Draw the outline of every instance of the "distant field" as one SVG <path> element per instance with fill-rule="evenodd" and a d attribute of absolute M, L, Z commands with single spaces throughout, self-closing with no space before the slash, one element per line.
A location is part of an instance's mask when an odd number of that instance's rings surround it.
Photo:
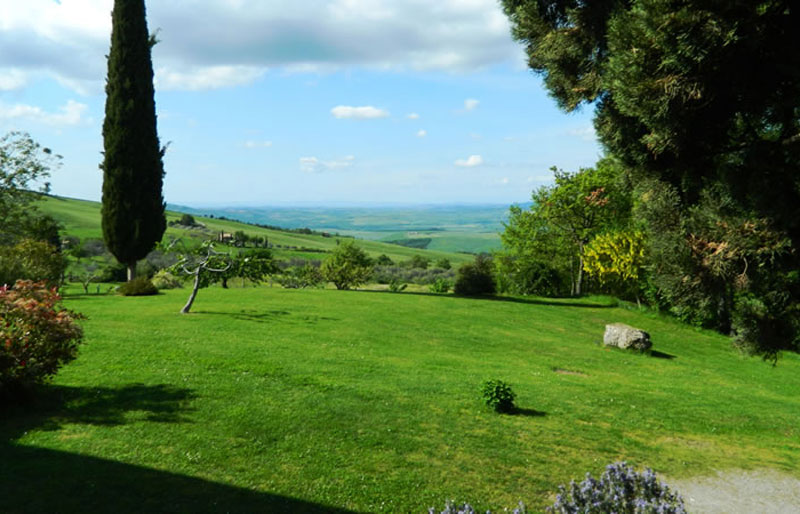
<path fill-rule="evenodd" d="M 469 501 L 479 509 L 513 507 L 521 499 L 536 513 L 552 502 L 557 486 L 621 459 L 675 478 L 712 474 L 717 470 L 773 468 L 800 478 L 800 357 L 787 353 L 776 366 L 735 354 L 727 338 L 621 308 L 605 297 L 574 301 L 527 298 L 468 299 L 445 295 L 323 290 L 287 290 L 266 287 L 225 290 L 215 287 L 200 291 L 193 315 L 177 315 L 189 292 L 185 288 L 146 298 L 82 295 L 74 287 L 67 293 L 67 305 L 86 314 L 86 341 L 77 360 L 65 368 L 32 407 L 3 411 L 0 421 L 0 510 L 7 512 L 237 512 L 353 512 L 422 513 L 451 499 Z M 651 332 L 657 353 L 650 356 L 608 350 L 599 345 L 606 322 L 623 321 Z M 498 415 L 485 408 L 478 393 L 481 382 L 495 377 L 512 384 L 521 411 L 515 415 Z"/>
<path fill-rule="evenodd" d="M 244 221 L 293 228 L 306 227 L 322 231 L 351 235 L 365 239 L 387 241 L 431 238 L 428 249 L 452 252 L 467 252 L 476 253 L 498 249 L 501 245 L 498 233 L 503 230 L 503 223 L 508 217 L 508 205 L 445 206 L 350 208 L 339 207 L 323 208 L 201 208 L 181 207 L 177 210 L 197 214 L 211 214 Z"/>
<path fill-rule="evenodd" d="M 169 227 L 165 235 L 165 239 L 180 238 L 197 241 L 213 237 L 220 232 L 233 233 L 240 230 L 250 235 L 267 237 L 270 243 L 282 247 L 273 249 L 277 258 L 289 258 L 324 259 L 325 253 L 303 252 L 297 249 L 306 248 L 329 251 L 335 247 L 337 238 L 293 233 L 262 228 L 232 221 L 196 216 L 196 220 L 205 226 L 204 230 L 193 229 L 189 230 L 178 227 Z M 100 211 L 100 204 L 96 202 L 55 197 L 45 197 L 39 204 L 43 211 L 52 215 L 65 226 L 65 233 L 83 238 L 102 238 Z M 454 265 L 472 260 L 473 256 L 452 251 L 435 249 L 425 250 L 415 249 L 371 240 L 358 240 L 357 244 L 374 257 L 385 253 L 395 261 L 404 261 L 415 255 L 423 255 L 433 260 L 448 258 Z M 167 211 L 167 220 L 178 220 L 182 214 L 174 211 Z"/>

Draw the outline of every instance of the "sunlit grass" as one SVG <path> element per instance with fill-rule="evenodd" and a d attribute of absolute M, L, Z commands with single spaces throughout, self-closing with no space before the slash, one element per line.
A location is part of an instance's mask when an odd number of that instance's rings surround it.
<path fill-rule="evenodd" d="M 224 507 L 190 505 L 191 511 L 248 512 L 257 504 L 287 498 L 308 502 L 285 507 L 290 511 L 339 508 L 362 512 L 422 512 L 451 498 L 465 499 L 485 508 L 512 507 L 520 500 L 538 509 L 549 503 L 557 486 L 590 471 L 597 475 L 606 464 L 623 459 L 678 478 L 728 468 L 774 468 L 799 476 L 800 358 L 786 354 L 776 366 L 737 355 L 724 337 L 617 307 L 604 297 L 581 300 L 470 299 L 424 294 L 321 290 L 299 291 L 264 287 L 227 290 L 213 288 L 201 291 L 191 316 L 178 315 L 188 291 L 179 290 L 148 298 L 74 295 L 66 303 L 87 315 L 85 344 L 78 360 L 63 369 L 43 401 L 29 415 L 17 410 L 0 424 L 9 446 L 0 448 L 0 483 L 12 480 L 24 469 L 23 450 L 57 452 L 57 457 L 40 458 L 44 472 L 79 484 L 72 456 L 126 465 L 120 474 L 162 473 L 192 492 L 196 478 L 207 488 L 223 487 Z M 606 322 L 627 322 L 651 332 L 657 354 L 650 356 L 607 350 L 599 344 Z M 521 413 L 500 416 L 486 409 L 479 394 L 481 382 L 495 377 L 512 384 Z M 76 506 L 83 494 L 88 505 L 140 505 L 122 487 L 69 488 Z M 43 497 L 35 482 L 14 483 L 15 494 Z M 180 493 L 152 490 L 156 498 Z M 143 495 L 142 486 L 130 488 L 131 495 Z"/>

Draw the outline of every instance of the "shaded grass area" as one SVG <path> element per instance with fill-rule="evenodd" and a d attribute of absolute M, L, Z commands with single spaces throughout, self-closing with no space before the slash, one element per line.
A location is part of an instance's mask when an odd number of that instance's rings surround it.
<path fill-rule="evenodd" d="M 733 353 L 726 338 L 617 307 L 605 299 L 563 300 L 518 298 L 466 299 L 440 295 L 320 290 L 299 291 L 264 288 L 225 290 L 201 290 L 194 315 L 179 316 L 187 292 L 179 290 L 148 298 L 73 296 L 67 304 L 88 315 L 86 343 L 78 360 L 65 368 L 31 412 L 16 409 L 0 420 L 0 463 L 0 496 L 37 497 L 45 504 L 69 490 L 70 502 L 62 511 L 87 511 L 77 507 L 120 505 L 119 511 L 313 512 L 336 508 L 356 512 L 422 512 L 451 498 L 468 500 L 480 508 L 512 507 L 520 500 L 538 509 L 547 504 L 558 485 L 622 459 L 677 477 L 705 474 L 715 469 L 772 467 L 800 477 L 797 421 L 800 417 L 800 358 L 786 354 L 777 367 Z M 608 322 L 625 322 L 651 332 L 657 354 L 648 355 L 606 350 L 599 343 Z M 479 384 L 493 377 L 509 382 L 517 394 L 517 415 L 497 415 L 483 406 Z M 77 484 L 82 468 L 97 486 L 85 489 Z M 63 477 L 72 489 L 46 477 Z M 21 499 L 11 510 L 26 511 Z M 137 500 L 149 496 L 146 510 Z"/>

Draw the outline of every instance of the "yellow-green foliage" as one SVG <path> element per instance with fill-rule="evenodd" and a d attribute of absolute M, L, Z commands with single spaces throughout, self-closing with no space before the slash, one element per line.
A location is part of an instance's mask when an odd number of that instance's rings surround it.
<path fill-rule="evenodd" d="M 644 235 L 638 231 L 618 231 L 598 235 L 585 247 L 584 264 L 584 270 L 604 283 L 610 280 L 617 279 L 624 281 L 638 280 L 641 269 L 645 262 L 645 246 Z"/>

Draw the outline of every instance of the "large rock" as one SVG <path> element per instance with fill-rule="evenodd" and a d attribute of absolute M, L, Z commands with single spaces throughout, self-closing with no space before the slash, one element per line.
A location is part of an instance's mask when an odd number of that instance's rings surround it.
<path fill-rule="evenodd" d="M 615 323 L 606 325 L 604 337 L 604 344 L 608 346 L 613 346 L 624 349 L 633 349 L 641 351 L 649 350 L 652 346 L 649 334 L 646 332 L 622 323 Z"/>

